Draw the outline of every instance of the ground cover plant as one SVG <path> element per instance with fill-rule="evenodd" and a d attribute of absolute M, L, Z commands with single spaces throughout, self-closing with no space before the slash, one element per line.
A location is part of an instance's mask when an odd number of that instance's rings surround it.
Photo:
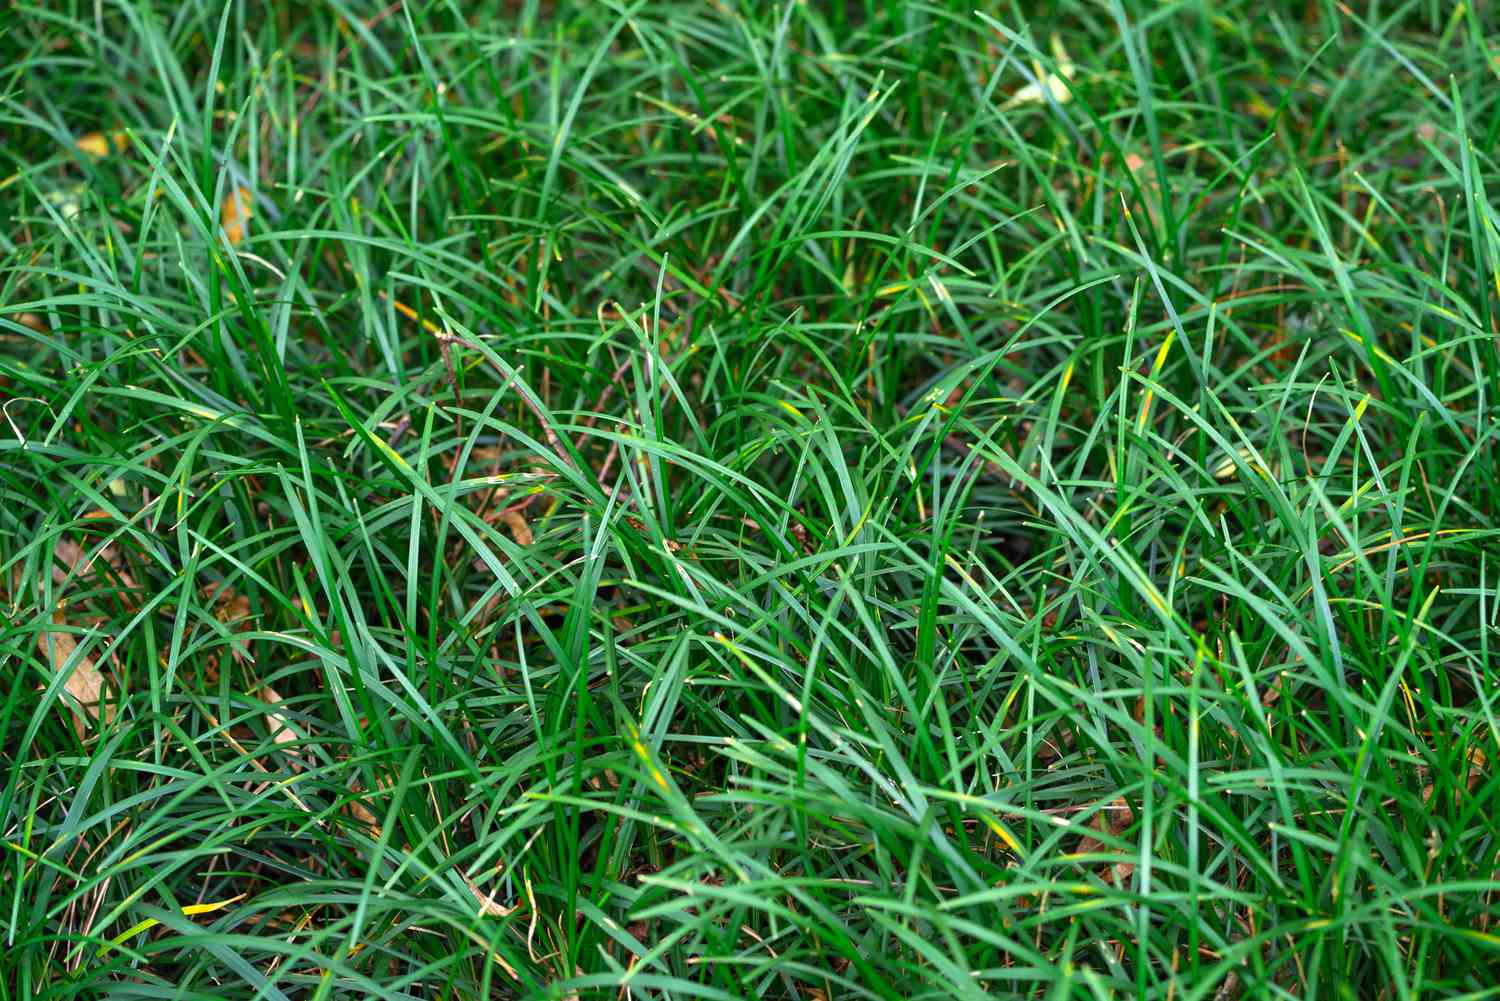
<path fill-rule="evenodd" d="M 12 2 L 0 17 L 0 932 L 0 998 L 1481 998 L 1497 993 L 1497 745 L 1500 309 L 1500 47 L 1493 3 L 1174 2 L 586 2 L 229 3 Z"/>

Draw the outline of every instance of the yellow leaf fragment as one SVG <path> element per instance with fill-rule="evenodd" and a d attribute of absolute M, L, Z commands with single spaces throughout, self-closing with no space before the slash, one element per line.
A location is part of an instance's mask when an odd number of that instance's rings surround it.
<path fill-rule="evenodd" d="M 123 152 L 128 146 L 128 139 L 124 130 L 113 130 L 107 133 L 99 131 L 92 131 L 79 136 L 75 140 L 77 148 L 87 156 L 97 159 L 103 158 L 113 153 Z"/>
<path fill-rule="evenodd" d="M 194 916 L 199 914 L 210 913 L 236 903 L 245 898 L 246 894 L 242 893 L 231 898 L 217 902 L 188 905 L 181 908 L 181 913 L 186 916 Z"/>
<path fill-rule="evenodd" d="M 405 317 L 415 322 L 420 322 L 429 333 L 438 336 L 443 336 L 443 330 L 430 320 L 423 317 L 413 308 L 398 300 L 393 299 L 383 291 L 379 291 L 378 295 L 383 300 L 390 301 L 393 307 Z"/>
<path fill-rule="evenodd" d="M 1233 455 L 1225 458 L 1213 471 L 1213 475 L 1216 480 L 1223 481 L 1229 480 L 1235 476 L 1240 464 L 1255 469 L 1258 465 L 1254 451 L 1246 447 L 1239 447 Z"/>
<path fill-rule="evenodd" d="M 236 187 L 226 196 L 221 208 L 221 226 L 230 245 L 235 246 L 242 242 L 247 233 L 248 223 L 253 214 L 253 204 L 251 192 L 246 187 Z"/>
<path fill-rule="evenodd" d="M 131 938 L 160 924 L 158 919 L 148 918 L 133 926 L 100 947 L 98 954 L 102 956 L 111 948 L 118 948 Z M 213 912 L 243 900 L 247 894 L 242 893 L 224 901 L 188 905 L 180 908 L 180 912 L 185 916 L 192 916 Z"/>
<path fill-rule="evenodd" d="M 1048 97 L 1060 105 L 1071 100 L 1072 92 L 1066 81 L 1072 80 L 1076 74 L 1076 66 L 1064 48 L 1058 36 L 1053 34 L 1051 42 L 1057 73 L 1047 72 L 1037 60 L 1032 63 L 1036 81 L 1017 90 L 1002 106 L 1003 111 L 1026 105 L 1043 103 Z"/>

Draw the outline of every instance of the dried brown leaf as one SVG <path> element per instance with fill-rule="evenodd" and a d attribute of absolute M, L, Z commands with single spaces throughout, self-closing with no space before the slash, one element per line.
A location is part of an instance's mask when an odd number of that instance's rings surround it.
<path fill-rule="evenodd" d="M 66 582 L 70 573 L 77 572 L 80 576 L 88 572 L 89 567 L 86 565 L 79 569 L 79 565 L 83 562 L 84 552 L 81 546 L 71 539 L 64 538 L 57 541 L 53 551 L 55 561 L 62 564 L 65 569 L 54 564 L 52 568 L 52 576 L 54 584 L 61 585 Z"/>
<path fill-rule="evenodd" d="M 516 543 L 522 546 L 530 546 L 534 539 L 533 533 L 523 516 L 517 511 L 505 511 L 501 516 L 511 533 Z"/>
<path fill-rule="evenodd" d="M 298 735 L 290 726 L 285 716 L 279 712 L 272 711 L 265 714 L 268 727 L 276 744 L 283 745 L 298 740 Z M 263 686 L 260 690 L 259 695 L 262 701 L 274 706 L 282 702 L 282 698 L 278 692 L 270 686 Z"/>
<path fill-rule="evenodd" d="M 215 618 L 227 625 L 239 623 L 249 618 L 251 613 L 249 600 L 246 596 L 229 587 L 211 587 L 204 589 L 204 597 L 214 597 L 215 605 L 214 610 Z"/>
<path fill-rule="evenodd" d="M 214 615 L 217 620 L 227 626 L 234 632 L 240 632 L 251 626 L 251 610 L 248 598 L 227 585 L 210 584 L 199 591 L 203 598 L 214 602 Z M 244 640 L 236 639 L 231 642 L 231 653 L 237 663 L 249 663 L 249 646 Z"/>
<path fill-rule="evenodd" d="M 76 660 L 64 684 L 64 689 L 82 708 L 88 719 L 99 719 L 99 707 L 104 698 L 105 681 L 92 657 L 84 656 Z M 38 633 L 37 642 L 42 656 L 47 659 L 54 673 L 60 673 L 67 669 L 77 650 L 77 640 L 72 634 L 64 631 L 44 630 Z M 74 716 L 75 727 L 81 736 L 86 728 L 86 718 L 75 711 Z M 67 624 L 63 611 L 59 607 L 52 616 L 52 623 L 63 627 Z M 111 709 L 106 715 L 106 720 L 111 719 L 113 714 Z"/>
<path fill-rule="evenodd" d="M 125 568 L 125 560 L 119 547 L 113 543 L 107 543 L 91 551 L 90 547 L 82 545 L 70 538 L 61 538 L 55 545 L 53 551 L 54 561 L 51 572 L 54 583 L 60 586 L 67 584 L 70 575 L 79 580 L 100 572 L 106 567 L 113 569 L 114 578 L 111 583 L 117 582 L 120 586 L 114 593 L 126 607 L 135 607 L 135 580 Z M 92 518 L 102 512 L 90 512 L 83 517 Z"/>
<path fill-rule="evenodd" d="M 519 905 L 513 905 L 507 908 L 495 902 L 493 891 L 487 896 L 471 878 L 465 877 L 465 881 L 480 906 L 479 914 L 486 916 L 504 917 L 514 912 Z"/>
<path fill-rule="evenodd" d="M 206 600 L 214 601 L 214 617 L 237 633 L 252 625 L 250 603 L 247 597 L 226 585 L 210 584 L 199 591 Z M 283 745 L 299 740 L 299 734 L 290 726 L 285 714 L 275 711 L 265 713 L 267 725 L 275 743 Z M 251 651 L 244 640 L 237 638 L 231 643 L 231 652 L 236 661 L 249 664 Z M 258 694 L 261 700 L 273 706 L 283 702 L 282 696 L 270 685 L 260 687 Z"/>
<path fill-rule="evenodd" d="M 363 826 L 371 837 L 379 837 L 380 829 L 378 818 L 364 803 L 360 798 L 349 799 L 345 806 L 347 813 Z M 356 781 L 352 785 L 350 791 L 357 796 L 363 792 L 363 786 Z"/>
<path fill-rule="evenodd" d="M 1122 796 L 1110 806 L 1096 814 L 1090 825 L 1096 830 L 1118 836 L 1128 829 L 1133 821 L 1133 813 Z M 1089 854 L 1107 851 L 1109 847 L 1100 839 L 1087 835 L 1081 838 L 1076 850 L 1076 854 Z M 1133 863 L 1122 862 L 1112 865 L 1114 876 L 1121 882 L 1129 879 L 1134 869 Z"/>
<path fill-rule="evenodd" d="M 1469 765 L 1466 787 L 1472 793 L 1476 785 L 1480 783 L 1486 774 L 1487 758 L 1482 748 L 1476 746 L 1470 749 L 1467 756 Z M 1421 797 L 1424 804 L 1431 800 L 1435 787 L 1433 783 L 1427 781 L 1421 792 Z M 1455 802 L 1462 802 L 1462 790 L 1455 791 Z M 1428 770 L 1421 768 L 1418 773 L 1425 776 Z"/>

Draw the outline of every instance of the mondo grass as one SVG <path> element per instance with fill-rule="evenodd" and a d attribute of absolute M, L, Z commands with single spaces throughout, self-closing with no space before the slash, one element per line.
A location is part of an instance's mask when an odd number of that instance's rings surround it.
<path fill-rule="evenodd" d="M 1500 744 L 1499 215 L 1500 47 L 1494 4 L 1242 2 L 588 2 L 225 3 L 13 2 L 0 19 L 0 721 L 0 998 L 1159 998 L 1483 998 L 1500 994 Z"/>

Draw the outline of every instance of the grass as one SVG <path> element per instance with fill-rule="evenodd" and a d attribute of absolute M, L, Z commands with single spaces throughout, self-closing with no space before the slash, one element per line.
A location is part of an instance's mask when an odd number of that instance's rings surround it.
<path fill-rule="evenodd" d="M 959 3 L 435 2 L 381 5 L 14 1 L 0 20 L 0 592 L 0 998 L 1102 998 L 1484 998 L 1498 995 L 1500 401 L 1499 28 L 1493 3 Z"/>

